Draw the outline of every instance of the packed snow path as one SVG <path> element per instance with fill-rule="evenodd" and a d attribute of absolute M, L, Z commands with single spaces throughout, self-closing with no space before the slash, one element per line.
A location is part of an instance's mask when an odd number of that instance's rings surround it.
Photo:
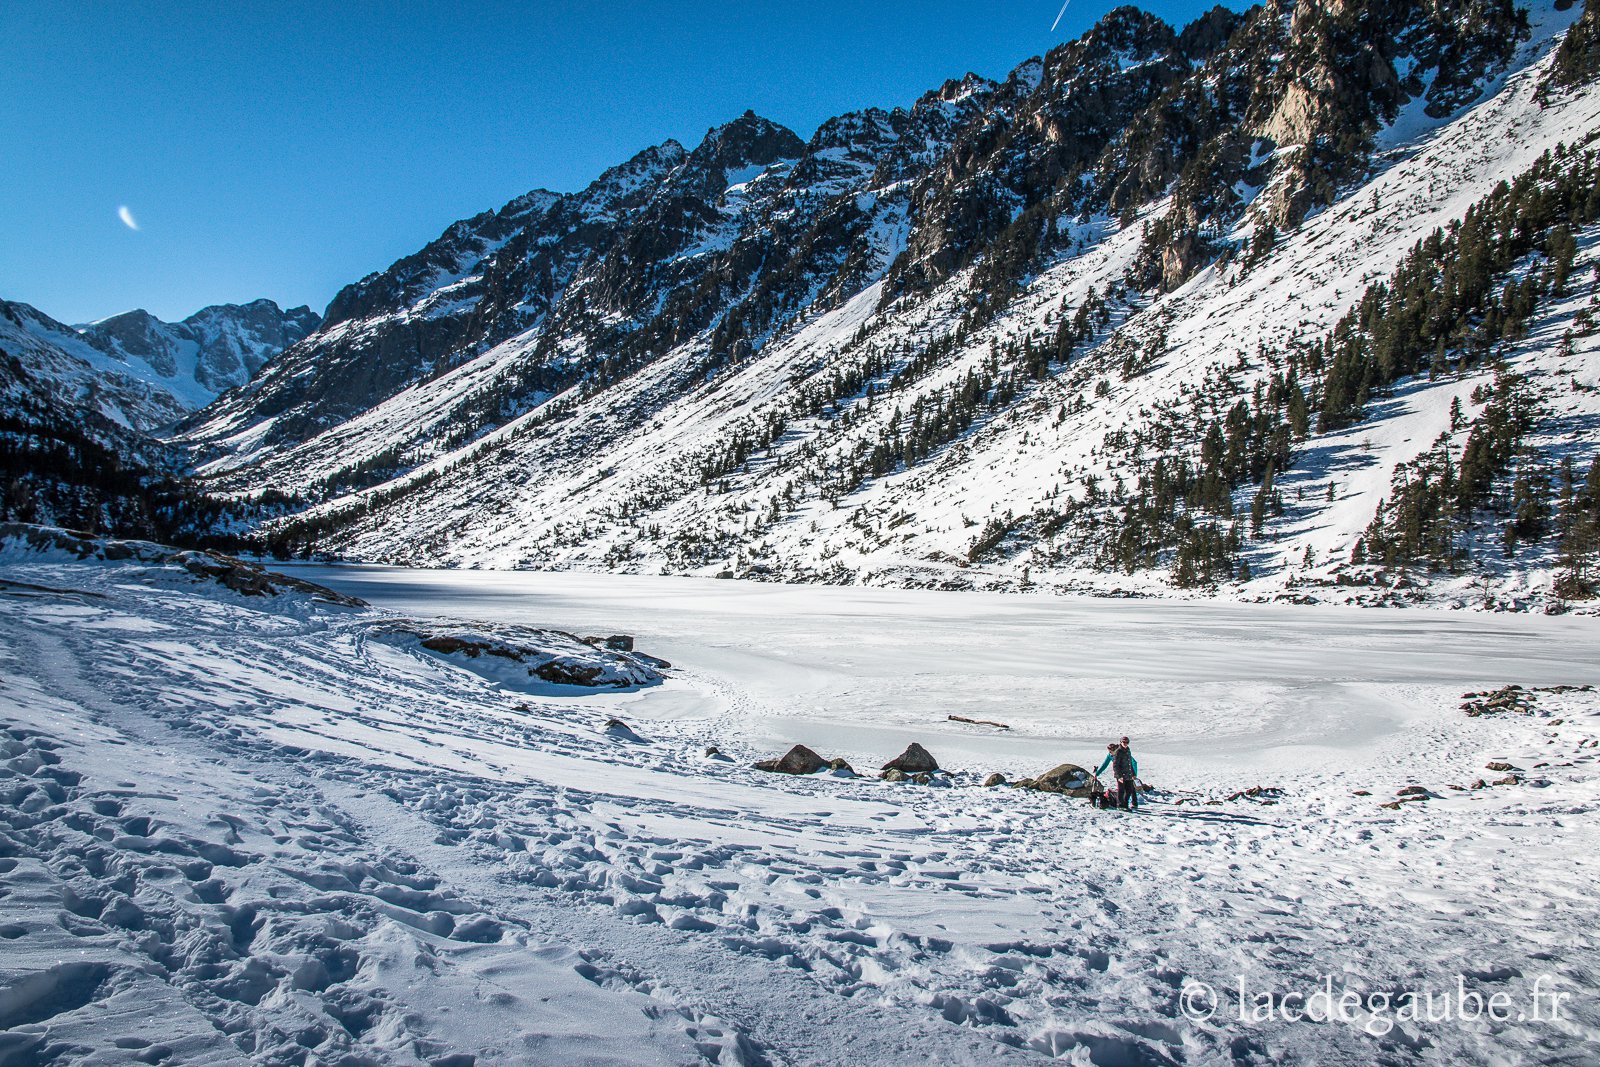
<path fill-rule="evenodd" d="M 1464 690 L 1600 681 L 1600 635 L 1592 621 L 1411 611 L 1373 612 L 824 589 L 584 576 L 297 570 L 376 602 L 377 613 L 335 608 L 298 598 L 245 599 L 165 567 L 12 560 L 0 591 L 0 937 L 0 1062 L 636 1063 L 1071 1062 L 1104 1064 L 1589 1062 L 1599 1037 L 1596 866 L 1600 703 L 1592 691 L 1536 693 L 1531 712 L 1466 717 Z M 514 690 L 382 634 L 395 610 L 627 634 L 678 664 L 666 685 L 616 693 L 534 686 Z M 1536 980 L 1570 995 L 1556 1021 L 1403 1023 L 1378 1036 L 1380 1012 L 1333 1024 L 1185 1017 L 1198 982 L 1227 993 L 1242 974 L 1252 992 L 1314 992 L 1325 976 L 1362 994 L 1469 987 L 1527 998 Z M 1032 775 L 1064 760 L 1086 763 L 1116 734 L 1130 733 L 1158 797 L 1139 815 L 1099 813 L 1064 797 L 978 785 L 988 771 Z M 916 739 L 959 772 L 948 788 L 762 774 L 747 765 L 796 741 L 872 770 Z M 1512 764 L 1521 783 L 1460 792 L 1493 762 Z M 1437 795 L 1393 809 L 1380 806 L 1413 783 Z M 1009 722 L 1009 732 L 947 722 L 948 713 Z M 1225 800 L 1253 784 L 1284 793 Z"/>

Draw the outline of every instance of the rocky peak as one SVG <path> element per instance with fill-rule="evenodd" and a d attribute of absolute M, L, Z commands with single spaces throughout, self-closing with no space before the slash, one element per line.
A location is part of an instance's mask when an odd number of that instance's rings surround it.
<path fill-rule="evenodd" d="M 768 166 L 781 159 L 798 159 L 805 150 L 805 145 L 795 133 L 748 110 L 742 116 L 708 131 L 704 139 L 687 158 L 677 181 L 681 191 L 710 200 L 717 196 L 731 184 L 753 177 L 750 171 Z"/>
<path fill-rule="evenodd" d="M 642 150 L 623 163 L 608 169 L 574 198 L 590 213 L 610 211 L 638 198 L 642 191 L 648 194 L 674 171 L 683 166 L 688 157 L 688 151 L 673 138 L 662 143 Z"/>
<path fill-rule="evenodd" d="M 79 327 L 80 335 L 94 348 L 132 366 L 145 365 L 156 378 L 178 380 L 180 393 L 195 403 L 247 381 L 265 362 L 318 329 L 321 319 L 306 306 L 284 311 L 272 300 L 261 298 L 243 305 L 225 304 L 208 306 L 177 323 L 165 322 L 140 308 Z M 200 386 L 199 394 L 188 388 L 189 382 Z"/>
<path fill-rule="evenodd" d="M 110 354 L 138 359 L 149 365 L 161 376 L 169 377 L 177 375 L 176 338 L 166 325 L 144 309 L 132 309 L 78 328 L 91 344 Z"/>
<path fill-rule="evenodd" d="M 892 112 L 873 108 L 828 119 L 818 128 L 789 177 L 789 185 L 796 187 L 807 187 L 821 183 L 870 178 L 889 148 L 899 143 L 908 126 L 908 113 L 898 109 Z"/>
<path fill-rule="evenodd" d="M 1224 47 L 1244 17 L 1219 5 L 1212 8 L 1184 27 L 1179 36 L 1179 49 L 1191 61 L 1202 62 Z"/>

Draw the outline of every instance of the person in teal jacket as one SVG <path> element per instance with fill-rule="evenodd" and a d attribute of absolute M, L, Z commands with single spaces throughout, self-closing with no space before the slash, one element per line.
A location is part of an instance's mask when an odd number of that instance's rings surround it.
<path fill-rule="evenodd" d="M 1097 778 L 1109 765 L 1117 782 L 1118 790 L 1118 806 L 1123 809 L 1138 809 L 1138 800 L 1135 780 L 1138 774 L 1138 764 L 1132 754 L 1128 739 L 1124 737 L 1120 744 L 1114 742 L 1108 745 L 1108 754 L 1094 773 Z"/>

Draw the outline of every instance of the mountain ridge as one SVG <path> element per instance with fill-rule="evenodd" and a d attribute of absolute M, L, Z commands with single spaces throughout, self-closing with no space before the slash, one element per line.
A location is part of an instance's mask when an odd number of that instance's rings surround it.
<path fill-rule="evenodd" d="M 644 150 L 575 194 L 535 192 L 453 225 L 424 249 L 340 291 L 320 329 L 178 429 L 206 490 L 244 502 L 268 493 L 292 510 L 262 527 L 277 552 L 327 551 L 405 563 L 604 568 L 854 582 L 1352 597 L 1398 603 L 1390 571 L 1355 559 L 1397 476 L 1437 434 L 1434 400 L 1411 410 L 1390 397 L 1447 396 L 1463 409 L 1456 447 L 1494 410 L 1501 368 L 1548 391 L 1560 365 L 1579 368 L 1570 397 L 1492 471 L 1493 493 L 1461 500 L 1463 552 L 1420 562 L 1448 600 L 1482 579 L 1526 605 L 1569 551 L 1584 496 L 1567 494 L 1556 526 L 1512 564 L 1496 563 L 1479 544 L 1530 484 L 1554 485 L 1559 465 L 1588 463 L 1586 332 L 1530 350 L 1520 332 L 1584 310 L 1552 275 L 1550 243 L 1494 270 L 1514 292 L 1479 287 L 1459 331 L 1436 339 L 1450 381 L 1432 389 L 1393 375 L 1361 385 L 1353 431 L 1395 440 L 1349 456 L 1330 355 L 1351 329 L 1341 320 L 1419 245 L 1488 204 L 1496 184 L 1539 170 L 1548 183 L 1589 164 L 1566 147 L 1595 135 L 1594 91 L 1564 34 L 1593 17 L 1568 5 L 1350 0 L 1214 10 L 1180 30 L 1128 7 L 999 81 L 968 74 L 927 92 L 908 109 L 865 109 L 828 120 L 807 141 L 748 111 L 689 148 L 671 141 Z M 1566 222 L 1542 215 L 1513 223 L 1576 234 L 1560 271 L 1588 277 L 1588 208 L 1575 201 Z M 1313 486 L 1334 508 L 1299 506 Z M 1557 447 L 1554 426 L 1579 442 Z"/>

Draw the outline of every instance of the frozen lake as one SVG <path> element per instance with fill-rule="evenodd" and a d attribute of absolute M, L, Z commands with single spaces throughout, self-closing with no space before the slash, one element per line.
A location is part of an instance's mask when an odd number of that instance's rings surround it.
<path fill-rule="evenodd" d="M 1600 628 L 1593 620 L 1539 616 L 846 588 L 601 574 L 308 566 L 294 572 L 392 610 L 554 627 L 580 633 L 633 633 L 641 649 L 670 659 L 686 672 L 679 685 L 640 697 L 633 713 L 642 718 L 677 716 L 712 719 L 760 749 L 802 742 L 868 761 L 918 739 L 951 761 L 1001 763 L 1013 772 L 1096 758 L 1109 736 L 1134 735 L 1145 767 L 1184 778 L 1313 770 L 1334 758 L 1345 764 L 1373 757 L 1405 728 L 1453 712 L 1461 691 L 1517 682 L 1526 685 L 1600 682 Z M 1009 723 L 1006 732 L 948 722 L 950 714 Z"/>

